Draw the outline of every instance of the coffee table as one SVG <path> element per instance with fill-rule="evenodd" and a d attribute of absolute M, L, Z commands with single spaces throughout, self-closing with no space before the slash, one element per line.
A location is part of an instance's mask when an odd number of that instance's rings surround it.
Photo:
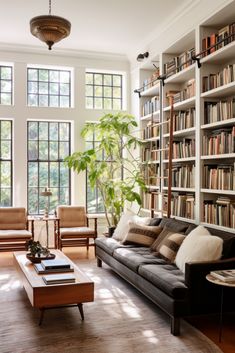
<path fill-rule="evenodd" d="M 53 250 L 53 252 L 56 256 L 57 259 L 66 259 L 74 268 L 74 272 L 72 272 L 75 276 L 77 282 L 73 283 L 46 285 L 42 278 L 43 274 L 39 274 L 35 271 L 34 266 L 26 257 L 26 252 L 23 251 L 15 252 L 13 254 L 14 261 L 26 292 L 32 306 L 40 310 L 40 314 L 39 325 L 41 325 L 43 320 L 45 310 L 70 306 L 78 306 L 82 320 L 84 320 L 83 303 L 94 301 L 94 284 L 79 267 L 74 264 L 68 257 L 58 250 Z"/>

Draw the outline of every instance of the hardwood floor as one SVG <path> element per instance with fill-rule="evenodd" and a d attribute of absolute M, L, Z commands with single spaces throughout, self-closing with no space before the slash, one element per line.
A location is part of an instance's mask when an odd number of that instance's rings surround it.
<path fill-rule="evenodd" d="M 188 319 L 188 322 L 198 329 L 209 338 L 225 353 L 235 353 L 235 334 L 234 336 L 235 328 L 235 313 L 228 315 L 224 315 L 223 329 L 222 336 L 222 341 L 223 342 L 219 343 L 219 319 L 217 315 L 206 316 L 196 317 Z M 94 259 L 94 249 L 91 247 L 88 254 L 85 248 L 81 248 L 71 249 L 69 248 L 65 250 L 66 255 L 75 260 L 79 258 L 82 259 Z M 11 253 L 6 253 L 2 252 L 0 255 L 0 267 L 5 266 L 12 266 L 13 258 Z"/>

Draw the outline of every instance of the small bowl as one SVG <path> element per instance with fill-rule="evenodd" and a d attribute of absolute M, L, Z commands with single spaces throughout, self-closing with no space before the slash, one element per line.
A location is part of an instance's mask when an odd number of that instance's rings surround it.
<path fill-rule="evenodd" d="M 49 253 L 51 254 L 46 255 L 48 256 L 43 255 L 39 257 L 40 256 L 33 256 L 32 254 L 28 253 L 26 255 L 27 259 L 31 261 L 33 263 L 39 263 L 43 260 L 50 260 L 55 258 L 55 254 Z"/>

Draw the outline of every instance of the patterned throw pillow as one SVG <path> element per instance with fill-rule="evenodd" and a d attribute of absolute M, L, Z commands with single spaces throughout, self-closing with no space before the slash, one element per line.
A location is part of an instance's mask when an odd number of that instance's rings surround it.
<path fill-rule="evenodd" d="M 157 249 L 160 243 L 168 236 L 174 233 L 175 233 L 175 231 L 166 227 L 164 227 L 162 231 L 157 238 L 153 243 L 150 248 L 151 248 L 152 251 L 157 251 Z"/>
<path fill-rule="evenodd" d="M 172 263 L 174 262 L 178 251 L 182 243 L 186 236 L 180 233 L 172 233 L 174 234 L 170 234 L 164 238 L 157 248 L 157 250 L 156 254 L 168 262 Z"/>
<path fill-rule="evenodd" d="M 145 246 L 151 246 L 151 245 L 161 232 L 162 228 L 158 226 L 148 226 L 137 224 L 138 223 L 129 222 L 129 229 L 128 233 L 122 242 L 125 245 L 129 244 L 133 244 Z"/>

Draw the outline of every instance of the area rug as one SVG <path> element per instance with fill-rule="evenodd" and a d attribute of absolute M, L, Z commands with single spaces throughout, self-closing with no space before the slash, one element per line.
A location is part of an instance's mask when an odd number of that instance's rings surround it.
<path fill-rule="evenodd" d="M 84 304 L 85 321 L 82 322 L 77 308 L 67 308 L 51 310 L 46 312 L 42 326 L 38 326 L 39 313 L 37 309 L 33 309 L 22 286 L 17 273 L 13 265 L 0 267 L 0 353 L 34 353 L 38 352 L 55 353 L 63 352 L 78 353 L 214 353 L 222 353 L 219 348 L 200 332 L 184 321 L 182 323 L 181 336 L 176 337 L 170 334 L 170 321 L 168 317 L 136 290 L 129 285 L 105 265 L 101 268 L 97 268 L 95 260 L 77 260 L 75 261 L 95 283 L 95 302 Z"/>

